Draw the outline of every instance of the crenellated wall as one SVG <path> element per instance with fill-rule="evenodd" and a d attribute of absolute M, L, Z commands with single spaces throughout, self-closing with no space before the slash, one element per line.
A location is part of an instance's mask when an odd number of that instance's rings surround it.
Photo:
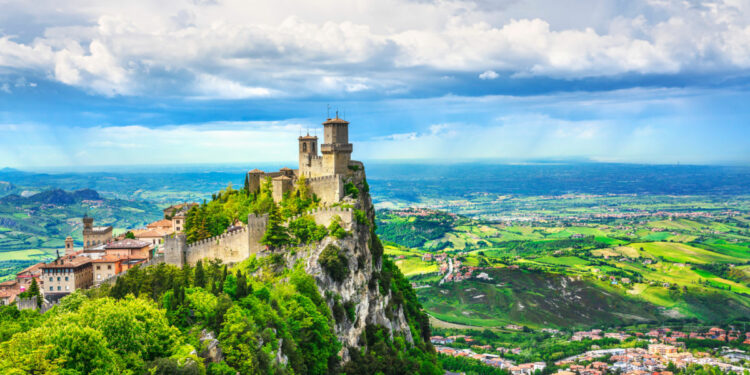
<path fill-rule="evenodd" d="M 260 242 L 265 232 L 268 220 L 268 214 L 260 215 L 250 214 L 248 218 L 248 225 L 217 236 L 202 240 L 188 245 L 184 234 L 180 233 L 173 236 L 165 236 L 164 245 L 164 262 L 176 265 L 181 267 L 185 263 L 192 265 L 203 259 L 221 259 L 225 263 L 237 263 L 246 259 L 251 255 L 264 251 L 266 247 Z M 324 207 L 311 210 L 303 214 L 290 218 L 284 225 L 302 216 L 311 216 L 317 225 L 323 225 L 327 227 L 335 216 L 339 216 L 345 229 L 349 230 L 354 220 L 354 213 L 351 208 L 329 207 Z"/>
<path fill-rule="evenodd" d="M 326 204 L 331 204 L 339 202 L 344 195 L 343 188 L 343 181 L 341 175 L 331 175 L 327 176 L 313 177 L 307 179 L 307 184 L 311 192 L 321 199 L 321 203 Z"/>
<path fill-rule="evenodd" d="M 164 246 L 165 262 L 174 265 L 181 266 L 185 263 L 193 265 L 200 259 L 222 259 L 224 263 L 236 263 L 246 259 L 252 254 L 258 253 L 266 247 L 259 243 L 265 231 L 268 220 L 268 214 L 260 215 L 250 214 L 248 218 L 248 225 L 217 236 L 202 240 L 188 245 L 184 234 L 177 234 L 173 236 L 165 236 Z"/>

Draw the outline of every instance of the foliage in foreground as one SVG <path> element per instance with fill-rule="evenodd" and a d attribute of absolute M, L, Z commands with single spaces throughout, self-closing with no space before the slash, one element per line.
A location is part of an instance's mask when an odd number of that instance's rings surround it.
<path fill-rule="evenodd" d="M 163 374 L 296 374 L 376 373 L 380 371 L 386 374 L 407 373 L 437 374 L 441 372 L 432 348 L 418 337 L 429 335 L 429 327 L 424 331 L 420 325 L 427 318 L 415 319 L 424 313 L 408 304 L 417 300 L 415 294 L 399 289 L 408 284 L 392 263 L 384 262 L 385 273 L 379 279 L 403 306 L 416 341 L 414 345 L 407 344 L 401 335 L 392 336 L 381 326 L 369 326 L 363 336 L 361 350 L 350 348 L 351 360 L 342 366 L 338 354 L 341 348 L 334 333 L 335 321 L 313 278 L 300 269 L 283 271 L 279 274 L 257 278 L 247 277 L 263 262 L 251 258 L 231 270 L 218 261 L 200 262 L 194 267 L 179 268 L 165 264 L 144 268 L 134 267 L 111 287 L 105 286 L 67 296 L 60 304 L 44 314 L 28 311 L 19 311 L 13 306 L 0 308 L 0 374 L 109 374 L 113 373 L 134 374 L 148 373 Z M 198 356 L 206 349 L 200 338 L 203 331 L 214 332 L 224 354 L 223 362 L 207 364 Z"/>

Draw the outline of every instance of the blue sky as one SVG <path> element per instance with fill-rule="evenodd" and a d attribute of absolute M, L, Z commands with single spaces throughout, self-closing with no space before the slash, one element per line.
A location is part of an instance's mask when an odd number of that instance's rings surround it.
<path fill-rule="evenodd" d="M 0 1 L 0 167 L 33 168 L 56 166 L 294 161 L 299 131 L 319 131 L 329 105 L 350 120 L 356 159 L 462 160 L 466 159 L 529 160 L 584 160 L 644 163 L 750 164 L 750 1 L 594 0 L 565 1 L 466 0 L 300 1 L 249 2 L 237 0 L 99 1 Z"/>

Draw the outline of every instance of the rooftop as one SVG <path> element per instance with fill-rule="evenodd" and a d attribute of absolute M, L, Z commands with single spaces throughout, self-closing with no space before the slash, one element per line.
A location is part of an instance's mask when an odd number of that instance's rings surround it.
<path fill-rule="evenodd" d="M 93 260 L 92 262 L 97 263 L 111 263 L 119 261 L 123 259 L 127 259 L 127 257 L 123 257 L 112 254 L 107 254 L 109 255 L 105 255 L 98 259 Z"/>
<path fill-rule="evenodd" d="M 147 237 L 162 237 L 167 234 L 171 233 L 171 228 L 169 231 L 162 229 L 150 229 L 148 230 L 140 231 L 137 233 L 135 233 L 136 238 Z"/>
<path fill-rule="evenodd" d="M 112 231 L 113 228 L 110 226 L 95 226 L 97 227 L 92 227 L 90 230 L 93 232 L 100 233 L 104 233 Z"/>
<path fill-rule="evenodd" d="M 41 268 L 45 269 L 68 268 L 76 268 L 91 263 L 91 259 L 87 257 L 62 257 L 57 260 L 46 264 Z"/>
<path fill-rule="evenodd" d="M 337 117 L 336 118 L 330 119 L 328 119 L 323 123 L 324 125 L 329 124 L 348 124 L 350 123 L 346 121 Z"/>
<path fill-rule="evenodd" d="M 41 269 L 44 264 L 45 263 L 41 262 L 28 267 L 17 273 L 17 275 L 21 275 L 19 274 L 30 272 L 28 273 L 33 273 L 34 271 L 41 270 Z"/>
<path fill-rule="evenodd" d="M 282 176 L 278 176 L 274 178 L 272 179 L 274 180 L 291 180 L 291 178 L 287 176 L 281 175 Z"/>
<path fill-rule="evenodd" d="M 105 245 L 104 249 L 108 250 L 111 249 L 140 249 L 151 245 L 147 242 L 133 239 L 126 239 L 118 241 Z"/>
<path fill-rule="evenodd" d="M 264 173 L 263 171 L 256 168 L 252 170 L 248 173 Z"/>
<path fill-rule="evenodd" d="M 171 221 L 166 219 L 163 219 L 147 224 L 146 228 L 155 228 L 166 227 L 170 228 L 172 227 L 172 223 Z"/>

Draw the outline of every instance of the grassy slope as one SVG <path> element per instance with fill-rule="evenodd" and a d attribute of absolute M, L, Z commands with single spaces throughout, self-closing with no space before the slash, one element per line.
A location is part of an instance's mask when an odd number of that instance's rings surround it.
<path fill-rule="evenodd" d="M 431 314 L 437 318 L 449 322 L 479 326 L 500 326 L 511 322 L 524 324 L 530 326 L 558 326 L 562 327 L 583 326 L 600 323 L 615 324 L 619 323 L 653 319 L 658 315 L 656 307 L 610 290 L 604 285 L 563 276 L 506 269 L 496 269 L 488 272 L 494 279 L 490 282 L 469 281 L 418 290 L 420 301 Z"/>

